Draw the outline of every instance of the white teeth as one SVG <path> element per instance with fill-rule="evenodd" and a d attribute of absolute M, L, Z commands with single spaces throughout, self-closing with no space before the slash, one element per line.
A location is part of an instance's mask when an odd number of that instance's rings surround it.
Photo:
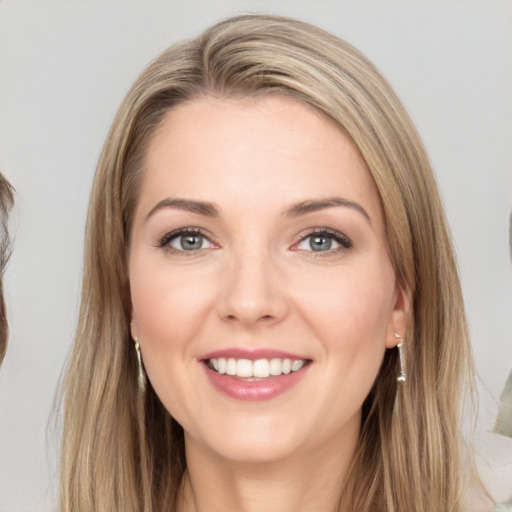
<path fill-rule="evenodd" d="M 295 372 L 296 371 L 300 370 L 303 366 L 304 362 L 301 360 L 294 360 L 291 366 L 291 370 Z"/>
<path fill-rule="evenodd" d="M 240 377 L 251 377 L 253 373 L 252 364 L 251 360 L 245 359 L 240 359 L 237 361 L 236 370 L 236 375 Z"/>
<path fill-rule="evenodd" d="M 260 359 L 253 361 L 246 359 L 224 358 L 213 358 L 209 360 L 209 367 L 220 374 L 226 374 L 232 376 L 236 376 L 240 378 L 266 378 L 270 376 L 277 376 L 283 374 L 288 374 L 299 370 L 305 365 L 305 360 L 296 360 L 275 358 L 271 359 Z"/>
<path fill-rule="evenodd" d="M 263 378 L 268 377 L 270 373 L 269 368 L 269 361 L 266 359 L 260 359 L 253 362 L 253 368 L 252 372 L 254 377 Z"/>
<path fill-rule="evenodd" d="M 280 359 L 275 358 L 270 360 L 269 367 L 269 373 L 274 376 L 279 375 L 282 373 L 282 363 Z"/>
<path fill-rule="evenodd" d="M 230 358 L 227 360 L 226 367 L 226 374 L 231 376 L 236 375 L 237 369 L 236 359 L 232 358 Z"/>

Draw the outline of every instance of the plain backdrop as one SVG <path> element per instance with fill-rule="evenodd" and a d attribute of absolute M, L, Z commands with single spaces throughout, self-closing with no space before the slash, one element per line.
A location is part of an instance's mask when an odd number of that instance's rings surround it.
<path fill-rule="evenodd" d="M 71 344 L 78 310 L 85 215 L 93 174 L 102 143 L 121 98 L 146 63 L 175 40 L 196 35 L 211 22 L 235 13 L 253 11 L 281 13 L 315 23 L 345 39 L 367 54 L 394 86 L 417 125 L 432 159 L 457 247 L 477 367 L 482 379 L 479 430 L 492 429 L 497 399 L 512 365 L 512 270 L 508 250 L 508 219 L 512 204 L 512 4 L 507 1 L 482 0 L 446 1 L 389 0 L 329 1 L 199 1 L 81 2 L 68 0 L 60 2 L 12 0 L 0 2 L 0 169 L 15 185 L 17 203 L 12 222 L 16 246 L 6 277 L 6 291 L 11 330 L 9 350 L 0 373 L 0 512 L 53 510 L 57 433 L 47 424 L 59 376 Z"/>

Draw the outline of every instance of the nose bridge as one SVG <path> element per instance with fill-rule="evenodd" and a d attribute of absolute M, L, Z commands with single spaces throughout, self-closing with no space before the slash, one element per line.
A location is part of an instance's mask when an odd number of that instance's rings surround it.
<path fill-rule="evenodd" d="M 287 310 L 287 303 L 283 288 L 280 284 L 279 274 L 276 259 L 270 250 L 263 244 L 258 245 L 252 244 L 252 246 L 243 248 L 233 253 L 230 259 L 228 274 L 224 282 L 223 297 L 219 305 L 221 316 L 226 319 L 235 320 L 248 325 L 263 321 L 276 321 L 282 318 Z"/>

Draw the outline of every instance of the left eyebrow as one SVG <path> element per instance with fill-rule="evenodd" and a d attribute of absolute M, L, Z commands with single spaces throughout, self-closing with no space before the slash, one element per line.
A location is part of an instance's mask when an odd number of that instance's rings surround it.
<path fill-rule="evenodd" d="M 325 209 L 335 207 L 346 207 L 354 209 L 363 215 L 371 225 L 371 219 L 368 213 L 360 204 L 341 197 L 330 197 L 330 198 L 310 200 L 302 201 L 294 204 L 284 211 L 284 215 L 290 217 L 295 217 Z"/>
<path fill-rule="evenodd" d="M 175 198 L 166 198 L 157 203 L 149 212 L 146 216 L 145 221 L 146 221 L 158 211 L 164 209 L 168 208 L 181 210 L 209 217 L 215 218 L 219 217 L 219 212 L 216 206 L 212 203 L 187 199 Z"/>

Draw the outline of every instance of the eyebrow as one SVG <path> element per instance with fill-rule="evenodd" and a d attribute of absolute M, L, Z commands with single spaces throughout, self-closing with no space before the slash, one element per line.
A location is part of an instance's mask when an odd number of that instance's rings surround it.
<path fill-rule="evenodd" d="M 159 210 L 170 208 L 178 209 L 205 216 L 215 218 L 219 217 L 219 211 L 212 203 L 185 199 L 178 199 L 167 198 L 160 201 L 150 210 L 145 219 L 146 221 Z"/>
<path fill-rule="evenodd" d="M 294 204 L 284 211 L 284 215 L 290 217 L 296 217 L 328 208 L 337 207 L 348 207 L 354 209 L 360 213 L 371 223 L 371 219 L 369 215 L 363 207 L 357 203 L 341 197 L 333 197 L 329 198 L 303 201 Z M 217 218 L 220 216 L 219 211 L 213 203 L 186 199 L 174 198 L 167 198 L 158 202 L 150 211 L 146 216 L 146 221 L 159 210 L 170 208 L 186 211 L 213 218 Z"/>
<path fill-rule="evenodd" d="M 360 204 L 341 197 L 331 197 L 329 198 L 302 201 L 294 204 L 285 210 L 284 216 L 295 217 L 322 210 L 327 208 L 338 207 L 346 207 L 354 209 L 363 215 L 371 225 L 371 219 L 368 213 Z"/>

